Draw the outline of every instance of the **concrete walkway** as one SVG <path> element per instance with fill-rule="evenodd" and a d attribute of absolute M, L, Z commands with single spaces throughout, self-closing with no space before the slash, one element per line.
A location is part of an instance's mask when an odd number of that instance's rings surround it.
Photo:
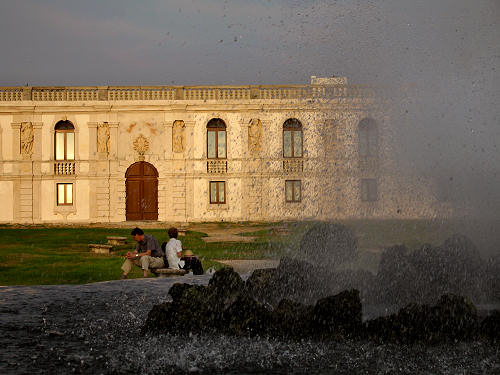
<path fill-rule="evenodd" d="M 226 224 L 212 223 L 203 224 L 194 224 L 184 227 L 189 229 L 189 230 L 206 233 L 207 237 L 202 238 L 204 242 L 253 242 L 256 237 L 248 236 L 241 236 L 240 233 L 249 233 L 272 228 L 271 227 L 259 226 L 235 224 L 231 223 Z"/>

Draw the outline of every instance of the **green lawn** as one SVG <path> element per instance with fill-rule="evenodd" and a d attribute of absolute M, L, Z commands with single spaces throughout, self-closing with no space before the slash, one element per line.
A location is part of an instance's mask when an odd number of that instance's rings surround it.
<path fill-rule="evenodd" d="M 121 274 L 120 268 L 125 252 L 132 249 L 135 243 L 130 235 L 130 228 L 104 228 L 37 226 L 16 227 L 12 226 L 1 226 L 0 233 L 2 240 L 0 244 L 0 285 L 73 284 L 77 284 L 118 279 Z M 204 269 L 222 266 L 213 259 L 254 259 L 279 258 L 284 255 L 291 254 L 298 250 L 301 237 L 314 222 L 285 222 L 281 223 L 224 223 L 224 227 L 231 225 L 238 227 L 253 227 L 255 231 L 241 235 L 256 237 L 255 242 L 233 242 L 205 243 L 202 239 L 205 233 L 188 231 L 185 236 L 179 238 L 186 249 L 190 249 L 202 260 Z M 419 220 L 396 221 L 392 220 L 352 220 L 342 222 L 352 228 L 359 240 L 359 265 L 369 268 L 376 262 L 382 248 L 395 244 L 404 243 L 412 249 L 424 243 L 440 243 L 453 232 L 447 223 Z M 117 248 L 113 255 L 99 255 L 89 252 L 88 243 L 106 243 L 106 236 L 124 236 L 128 238 L 128 244 Z M 166 229 L 146 229 L 146 233 L 154 235 L 161 243 L 169 239 Z M 140 277 L 142 273 L 138 267 L 133 269 L 130 277 Z M 272 228 L 282 228 L 278 232 Z"/>

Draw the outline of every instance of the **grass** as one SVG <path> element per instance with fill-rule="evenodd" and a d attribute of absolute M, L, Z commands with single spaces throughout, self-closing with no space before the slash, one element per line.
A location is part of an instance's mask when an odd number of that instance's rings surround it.
<path fill-rule="evenodd" d="M 78 227 L 32 226 L 23 227 L 11 226 L 1 226 L 0 231 L 2 241 L 0 245 L 0 285 L 78 284 L 117 279 L 121 276 L 120 267 L 123 261 L 123 255 L 136 246 L 130 235 L 130 228 L 100 228 Z M 284 222 L 282 223 L 228 223 L 218 224 L 222 228 L 235 228 L 236 234 L 239 228 L 250 228 L 256 230 L 240 234 L 255 237 L 255 242 L 229 242 L 205 243 L 202 239 L 206 234 L 201 232 L 187 231 L 186 236 L 180 237 L 184 247 L 193 251 L 202 261 L 204 269 L 222 267 L 215 259 L 260 259 L 277 258 L 298 251 L 301 237 L 315 222 Z M 382 248 L 395 244 L 403 243 L 414 249 L 425 242 L 439 244 L 453 232 L 452 227 L 447 223 L 424 220 L 351 220 L 342 222 L 352 229 L 358 238 L 360 253 L 363 257 L 361 263 L 374 263 Z M 106 236 L 123 236 L 128 238 L 128 245 L 116 247 L 113 255 L 100 255 L 91 253 L 88 247 L 89 243 L 106 243 Z M 168 235 L 165 229 L 147 229 L 146 233 L 154 235 L 161 243 L 168 240 Z M 142 271 L 135 266 L 129 277 L 141 277 Z M 278 226 L 286 231 L 273 231 Z"/>

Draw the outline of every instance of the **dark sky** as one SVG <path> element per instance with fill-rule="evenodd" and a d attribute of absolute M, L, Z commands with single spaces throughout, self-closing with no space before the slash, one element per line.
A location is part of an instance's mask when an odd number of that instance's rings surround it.
<path fill-rule="evenodd" d="M 310 76 L 345 75 L 354 83 L 418 81 L 423 77 L 450 80 L 461 78 L 477 88 L 481 81 L 495 75 L 488 69 L 497 68 L 499 61 L 500 2 L 489 0 L 388 0 L 369 1 L 355 0 L 334 1 L 318 0 L 299 1 L 279 0 L 140 0 L 17 0 L 0 2 L 0 25 L 1 37 L 0 85 L 49 85 L 198 84 L 307 83 Z"/>
<path fill-rule="evenodd" d="M 500 0 L 309 0 L 305 1 L 271 0 L 22 0 L 11 1 L 3 0 L 0 6 L 0 85 L 134 85 L 281 84 L 308 83 L 311 75 L 322 76 L 338 75 L 347 77 L 351 83 L 372 84 L 383 87 L 393 94 L 394 104 L 393 123 L 406 165 L 425 175 L 437 177 L 451 185 L 455 199 L 476 199 L 475 205 L 500 216 L 500 109 Z"/>

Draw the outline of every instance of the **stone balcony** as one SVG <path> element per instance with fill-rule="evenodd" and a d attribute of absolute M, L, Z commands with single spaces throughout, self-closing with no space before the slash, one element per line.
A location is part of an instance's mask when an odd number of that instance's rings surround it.
<path fill-rule="evenodd" d="M 290 159 L 283 159 L 283 172 L 286 173 L 298 173 L 303 172 L 304 164 L 304 163 L 303 159 L 299 158 L 295 159 L 296 158 Z"/>
<path fill-rule="evenodd" d="M 379 168 L 379 158 L 375 156 L 366 157 L 362 157 L 360 156 L 358 160 L 358 164 L 359 168 L 362 172 L 374 172 L 378 170 Z"/>
<path fill-rule="evenodd" d="M 212 174 L 222 174 L 227 173 L 227 167 L 228 165 L 227 160 L 219 160 L 216 159 L 212 160 L 207 160 L 207 173 Z"/>
<path fill-rule="evenodd" d="M 55 162 L 54 163 L 54 174 L 57 175 L 74 175 L 76 170 L 75 165 L 76 165 L 75 161 L 57 161 Z"/>

